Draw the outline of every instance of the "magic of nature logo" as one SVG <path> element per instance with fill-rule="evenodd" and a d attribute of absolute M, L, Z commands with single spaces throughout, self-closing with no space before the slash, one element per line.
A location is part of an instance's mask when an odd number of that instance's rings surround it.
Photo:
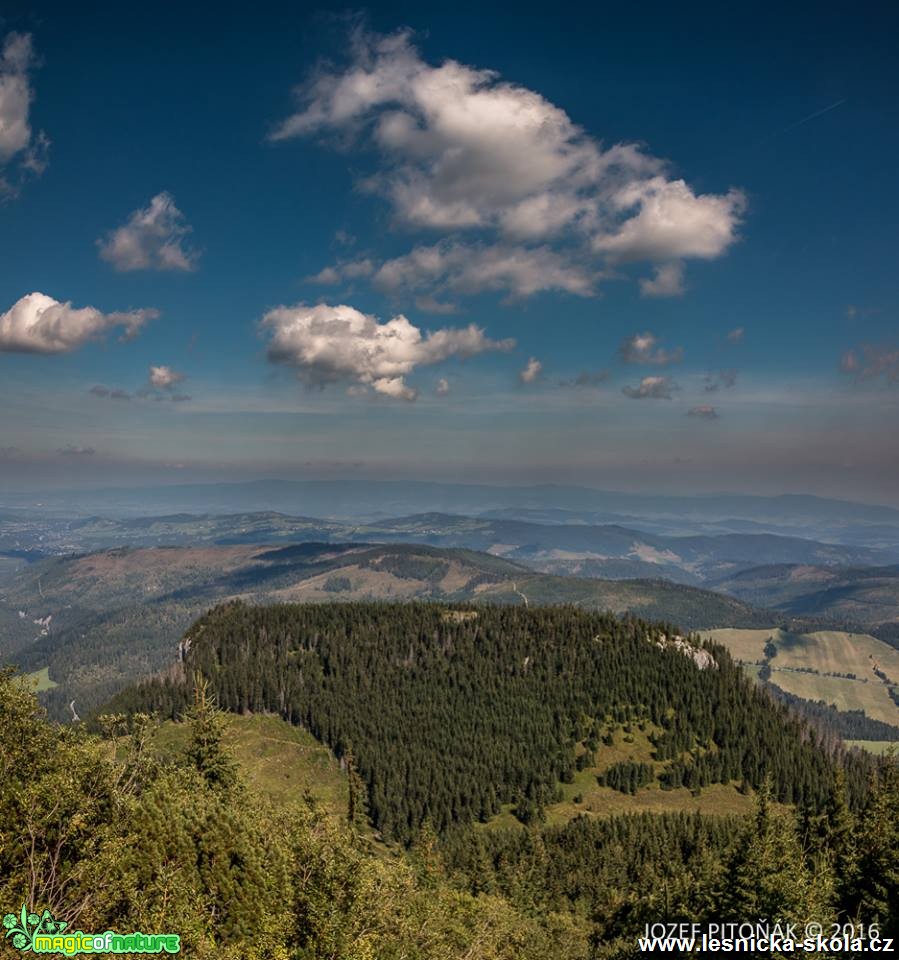
<path fill-rule="evenodd" d="M 138 932 L 123 934 L 107 931 L 101 934 L 92 934 L 81 931 L 67 932 L 68 922 L 54 919 L 49 909 L 40 914 L 29 912 L 24 904 L 19 915 L 8 913 L 2 918 L 7 940 L 11 939 L 12 946 L 24 953 L 77 955 L 82 954 L 180 953 L 180 936 L 176 934 L 145 934 Z"/>

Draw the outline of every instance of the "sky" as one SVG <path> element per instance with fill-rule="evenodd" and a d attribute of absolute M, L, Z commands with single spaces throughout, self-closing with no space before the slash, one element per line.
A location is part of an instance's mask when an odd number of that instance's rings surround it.
<path fill-rule="evenodd" d="M 722 17 L 720 6 L 384 4 L 360 7 L 259 3 L 249 6 L 87 4 L 11 3 L 0 18 L 0 489 L 344 476 L 514 483 L 553 482 L 660 492 L 803 492 L 899 504 L 899 251 L 897 14 L 885 5 L 757 5 Z"/>

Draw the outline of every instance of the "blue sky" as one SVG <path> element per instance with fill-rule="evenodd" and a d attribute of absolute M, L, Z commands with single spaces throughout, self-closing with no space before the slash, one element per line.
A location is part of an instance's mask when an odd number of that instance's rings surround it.
<path fill-rule="evenodd" d="M 805 491 L 895 503 L 899 401 L 899 197 L 894 186 L 899 110 L 894 48 L 896 17 L 882 6 L 762 8 L 724 18 L 716 7 L 601 9 L 392 4 L 354 10 L 262 3 L 208 15 L 208 6 L 152 8 L 13 3 L 4 5 L 0 78 L 0 486 L 342 475 L 562 482 L 651 490 Z"/>

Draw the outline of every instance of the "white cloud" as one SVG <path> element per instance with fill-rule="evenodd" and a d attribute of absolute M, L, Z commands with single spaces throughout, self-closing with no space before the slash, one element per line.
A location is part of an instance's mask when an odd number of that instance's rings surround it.
<path fill-rule="evenodd" d="M 272 133 L 272 140 L 318 135 L 333 137 L 338 146 L 362 146 L 379 158 L 375 172 L 362 180 L 361 187 L 388 200 L 397 221 L 412 228 L 457 232 L 474 230 L 491 237 L 491 246 L 552 242 L 563 264 L 580 276 L 575 293 L 593 294 L 597 256 L 610 261 L 647 260 L 660 263 L 656 277 L 642 282 L 647 296 L 672 296 L 682 291 L 682 267 L 673 260 L 720 257 L 735 240 L 746 198 L 736 189 L 721 195 L 694 193 L 684 180 L 667 178 L 665 163 L 632 144 L 604 145 L 586 133 L 561 109 L 533 90 L 501 80 L 495 71 L 474 68 L 449 59 L 437 67 L 422 60 L 407 31 L 383 37 L 358 30 L 352 36 L 349 64 L 342 70 L 320 70 L 296 91 L 297 109 Z M 508 282 L 513 293 L 524 297 L 541 289 L 571 289 L 571 282 L 513 286 L 503 273 L 494 283 Z"/>
<path fill-rule="evenodd" d="M 520 371 L 519 376 L 520 381 L 524 384 L 529 384 L 538 380 L 542 376 L 543 365 L 537 358 L 531 357 L 525 367 Z"/>
<path fill-rule="evenodd" d="M 185 375 L 172 369 L 170 366 L 161 365 L 159 366 L 150 366 L 149 371 L 149 382 L 151 386 L 160 389 L 170 389 L 177 384 L 185 380 Z"/>
<path fill-rule="evenodd" d="M 339 270 L 334 267 L 329 266 L 324 268 L 317 273 L 308 277 L 307 281 L 311 283 L 323 285 L 334 285 L 339 283 L 341 279 Z"/>
<path fill-rule="evenodd" d="M 446 396 L 450 391 L 450 385 L 448 380 L 445 376 L 438 379 L 435 389 L 435 393 L 439 396 Z"/>
<path fill-rule="evenodd" d="M 415 304 L 418 309 L 424 312 L 442 315 L 451 315 L 459 312 L 459 308 L 455 303 L 447 301 L 441 301 L 430 295 L 425 295 L 416 297 Z"/>
<path fill-rule="evenodd" d="M 375 270 L 375 265 L 368 257 L 356 260 L 342 261 L 332 266 L 326 266 L 316 274 L 307 278 L 307 282 L 323 285 L 334 285 L 339 283 L 343 280 L 350 280 L 370 276 Z"/>
<path fill-rule="evenodd" d="M 656 298 L 669 297 L 682 295 L 685 289 L 683 282 L 684 268 L 682 262 L 676 261 L 671 263 L 661 264 L 656 267 L 652 278 L 641 278 L 639 283 L 642 296 Z"/>
<path fill-rule="evenodd" d="M 150 365 L 149 370 L 147 385 L 138 392 L 137 396 L 144 399 L 151 399 L 157 402 L 183 402 L 192 400 L 190 395 L 174 391 L 176 387 L 187 379 L 186 375 L 173 369 L 166 365 Z"/>
<path fill-rule="evenodd" d="M 370 276 L 374 271 L 375 267 L 372 261 L 366 258 L 356 260 L 347 262 L 341 264 L 340 271 L 343 276 L 348 279 L 353 279 Z"/>
<path fill-rule="evenodd" d="M 105 314 L 92 307 L 74 308 L 70 302 L 60 302 L 42 293 L 34 292 L 23 297 L 4 313 L 0 314 L 0 352 L 62 353 L 71 351 L 117 327 L 124 328 L 123 338 L 129 339 L 138 333 L 143 324 L 159 315 L 157 310 L 147 309 Z"/>
<path fill-rule="evenodd" d="M 434 245 L 416 247 L 409 253 L 383 263 L 374 275 L 373 282 L 382 291 L 396 295 L 427 289 L 454 294 L 475 294 L 487 291 L 507 292 L 511 298 L 523 298 L 541 292 L 554 290 L 587 297 L 594 292 L 595 278 L 588 269 L 571 263 L 568 259 L 546 246 L 528 248 L 503 244 L 488 246 L 445 241 Z"/>
<path fill-rule="evenodd" d="M 634 182 L 619 190 L 612 198 L 613 205 L 620 211 L 636 211 L 615 229 L 599 233 L 593 240 L 593 248 L 622 261 L 635 260 L 666 261 L 688 257 L 712 259 L 721 255 L 736 239 L 736 230 L 746 203 L 745 197 L 740 191 L 732 190 L 726 195 L 695 195 L 683 180 L 669 181 L 658 175 L 648 180 Z"/>
<path fill-rule="evenodd" d="M 134 211 L 124 225 L 112 231 L 104 238 L 97 241 L 101 258 L 112 264 L 118 271 L 151 270 L 193 271 L 196 267 L 199 254 L 186 245 L 185 241 L 191 230 L 170 194 L 162 192 L 152 198 L 148 206 Z"/>
<path fill-rule="evenodd" d="M 435 364 L 454 356 L 464 358 L 492 350 L 509 350 L 515 345 L 513 340 L 491 341 L 481 329 L 473 324 L 463 328 L 447 328 L 424 334 L 403 315 L 398 315 L 383 323 L 351 306 L 319 304 L 314 306 L 300 305 L 277 307 L 263 317 L 262 326 L 271 336 L 268 352 L 270 361 L 296 367 L 299 378 L 312 385 L 346 381 L 352 386 L 367 386 L 384 395 L 413 401 L 418 393 L 406 384 L 405 379 L 418 366 Z"/>
<path fill-rule="evenodd" d="M 620 347 L 620 354 L 625 363 L 663 366 L 681 361 L 684 351 L 679 347 L 672 351 L 668 351 L 658 345 L 658 338 L 648 330 L 646 333 L 638 334 L 624 340 Z"/>
<path fill-rule="evenodd" d="M 637 386 L 625 386 L 622 390 L 623 394 L 633 399 L 671 399 L 672 392 L 678 389 L 677 385 L 669 377 L 659 376 L 649 376 L 643 378 Z"/>
<path fill-rule="evenodd" d="M 49 147 L 49 139 L 41 132 L 34 134 L 30 122 L 30 108 L 35 96 L 30 81 L 30 71 L 35 62 L 31 35 L 12 32 L 7 35 L 0 50 L 0 194 L 14 194 L 18 188 L 3 176 L 3 168 L 14 160 L 18 162 L 20 179 L 28 174 L 40 175 L 46 167 L 46 154 Z"/>
<path fill-rule="evenodd" d="M 741 344 L 744 340 L 745 336 L 745 330 L 742 326 L 732 329 L 726 336 L 726 338 L 729 343 L 735 345 Z"/>
<path fill-rule="evenodd" d="M 702 419 L 718 419 L 719 415 L 715 407 L 710 405 L 703 404 L 692 407 L 687 411 L 687 416 Z"/>

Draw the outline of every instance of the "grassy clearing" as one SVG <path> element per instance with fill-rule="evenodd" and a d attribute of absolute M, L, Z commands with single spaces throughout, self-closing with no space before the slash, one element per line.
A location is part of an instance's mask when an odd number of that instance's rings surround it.
<path fill-rule="evenodd" d="M 307 789 L 328 812 L 337 815 L 346 815 L 347 790 L 345 777 L 333 755 L 309 733 L 274 716 L 245 716 L 227 715 L 226 741 L 232 749 L 252 788 L 281 805 L 302 799 Z M 186 744 L 189 733 L 187 725 L 167 721 L 161 727 L 156 740 L 157 747 L 162 755 L 170 754 Z"/>
<path fill-rule="evenodd" d="M 25 676 L 35 685 L 35 689 L 39 692 L 51 689 L 59 685 L 49 678 L 48 667 L 44 667 Z"/>
<path fill-rule="evenodd" d="M 695 796 L 686 788 L 663 790 L 657 782 L 639 790 L 633 796 L 598 784 L 597 777 L 615 763 L 630 761 L 653 763 L 658 773 L 665 765 L 653 760 L 653 746 L 649 738 L 657 730 L 647 723 L 645 731 L 633 724 L 629 735 L 620 728 L 613 732 L 613 745 L 600 744 L 594 766 L 577 772 L 571 784 L 561 784 L 563 800 L 546 808 L 546 824 L 561 825 L 580 815 L 599 816 L 645 812 L 697 812 L 722 815 L 739 815 L 752 812 L 753 798 L 738 791 L 737 784 L 715 784 L 704 788 Z M 512 812 L 512 806 L 508 805 L 487 824 L 477 826 L 481 829 L 501 829 L 521 826 Z"/>

